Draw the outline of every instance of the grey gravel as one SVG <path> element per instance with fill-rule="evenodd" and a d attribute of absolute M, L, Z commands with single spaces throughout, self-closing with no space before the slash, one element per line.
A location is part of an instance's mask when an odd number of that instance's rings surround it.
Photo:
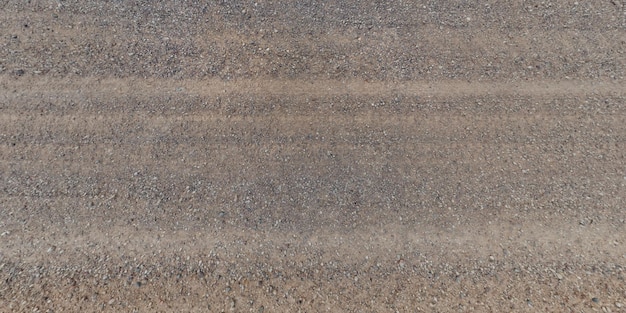
<path fill-rule="evenodd" d="M 327 1 L 118 1 L 9 1 L 0 5 L 0 167 L 0 312 L 86 312 L 257 311 L 284 312 L 527 311 L 589 311 L 600 303 L 623 303 L 625 194 L 624 187 L 626 120 L 624 4 L 618 1 Z"/>

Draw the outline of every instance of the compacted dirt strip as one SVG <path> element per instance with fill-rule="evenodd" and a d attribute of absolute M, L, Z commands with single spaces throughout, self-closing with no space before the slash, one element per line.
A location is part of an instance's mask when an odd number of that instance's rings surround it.
<path fill-rule="evenodd" d="M 58 1 L 0 1 L 0 312 L 447 312 L 451 311 L 506 312 L 618 312 L 626 309 L 626 83 L 626 7 L 621 1 L 481 1 L 345 1 L 217 1 L 203 4 L 192 1 Z"/>

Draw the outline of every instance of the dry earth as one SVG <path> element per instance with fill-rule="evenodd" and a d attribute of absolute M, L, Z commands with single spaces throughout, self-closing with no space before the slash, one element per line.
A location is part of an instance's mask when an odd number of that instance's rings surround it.
<path fill-rule="evenodd" d="M 573 1 L 290 1 L 144 1 L 2 0 L 0 12 L 0 312 L 469 312 L 617 312 L 626 310 L 626 83 L 626 4 L 623 0 Z"/>

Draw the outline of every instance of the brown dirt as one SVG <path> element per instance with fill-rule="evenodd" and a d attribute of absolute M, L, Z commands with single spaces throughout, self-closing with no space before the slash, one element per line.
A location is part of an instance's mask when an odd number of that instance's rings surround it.
<path fill-rule="evenodd" d="M 452 311 L 509 312 L 618 312 L 626 309 L 626 87 L 626 3 L 618 1 L 330 1 L 215 1 L 205 5 L 190 1 L 13 1 L 0 1 L 0 256 L 0 312 L 232 312 L 445 312 Z"/>

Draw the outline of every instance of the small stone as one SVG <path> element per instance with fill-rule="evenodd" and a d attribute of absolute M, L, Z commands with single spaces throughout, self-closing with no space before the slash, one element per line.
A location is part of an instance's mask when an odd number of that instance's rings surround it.
<path fill-rule="evenodd" d="M 260 306 L 258 310 L 258 313 L 263 313 L 264 311 L 264 306 Z"/>
<path fill-rule="evenodd" d="M 495 260 L 495 257 L 492 255 L 489 256 L 489 261 L 492 262 L 496 261 Z"/>
<path fill-rule="evenodd" d="M 401 258 L 398 262 L 398 266 L 403 269 L 404 268 L 406 267 L 406 262 L 402 259 Z"/>
<path fill-rule="evenodd" d="M 563 276 L 561 274 L 557 273 L 556 276 L 558 280 L 562 280 L 563 278 Z"/>
<path fill-rule="evenodd" d="M 617 308 L 620 308 L 624 305 L 622 303 L 618 302 L 616 302 L 615 305 Z"/>
<path fill-rule="evenodd" d="M 595 297 L 593 297 L 592 300 L 594 303 L 599 303 L 599 298 Z"/>
<path fill-rule="evenodd" d="M 115 299 L 111 299 L 108 301 L 108 305 L 113 305 L 115 303 Z"/>

